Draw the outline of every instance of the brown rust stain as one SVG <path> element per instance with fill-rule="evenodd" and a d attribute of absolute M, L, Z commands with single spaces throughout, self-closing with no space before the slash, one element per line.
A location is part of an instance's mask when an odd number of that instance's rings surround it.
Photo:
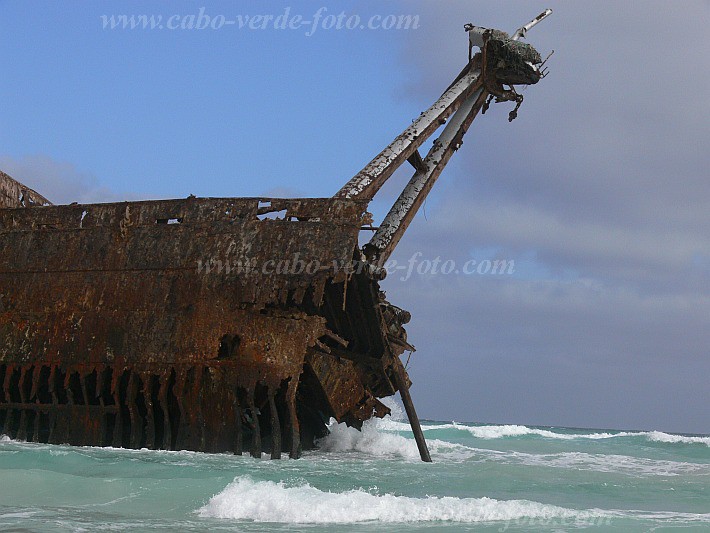
<path fill-rule="evenodd" d="M 341 268 L 358 256 L 358 233 L 367 215 L 364 201 L 340 199 L 191 199 L 0 209 L 0 431 L 17 438 L 77 444 L 241 452 L 245 446 L 256 456 L 264 449 L 279 458 L 282 448 L 295 458 L 321 434 L 328 416 L 358 427 L 372 415 L 383 416 L 388 410 L 375 398 L 396 392 L 388 375 L 392 362 L 403 350 L 389 341 L 402 325 L 391 320 L 373 275 Z"/>

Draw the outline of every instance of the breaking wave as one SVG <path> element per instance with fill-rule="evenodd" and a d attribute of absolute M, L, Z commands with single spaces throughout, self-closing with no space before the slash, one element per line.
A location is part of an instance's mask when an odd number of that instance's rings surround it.
<path fill-rule="evenodd" d="M 702 476 L 706 477 L 710 476 L 710 464 L 685 462 L 653 459 L 614 454 L 595 454 L 580 452 L 563 452 L 551 454 L 533 454 L 517 452 L 503 452 L 497 458 L 500 462 L 525 465 L 623 474 L 634 476 L 655 476 L 672 477 L 686 475 Z"/>
<path fill-rule="evenodd" d="M 640 477 L 656 476 L 669 477 L 688 475 L 705 477 L 710 476 L 710 464 L 635 457 L 630 455 L 568 451 L 553 453 L 533 453 L 509 450 L 503 451 L 442 440 L 451 437 L 450 430 L 464 431 L 481 440 L 531 435 L 535 435 L 547 438 L 558 438 L 568 441 L 575 439 L 609 439 L 615 437 L 640 437 L 661 442 L 675 442 L 708 444 L 709 437 L 688 437 L 657 432 L 599 432 L 584 434 L 569 434 L 521 426 L 505 425 L 469 426 L 455 423 L 427 425 L 422 428 L 429 433 L 427 444 L 435 462 L 468 462 L 491 463 L 614 473 Z M 329 426 L 330 434 L 318 442 L 319 452 L 312 452 L 314 458 L 321 458 L 320 452 L 332 452 L 342 455 L 350 453 L 364 455 L 371 458 L 394 458 L 420 463 L 419 452 L 408 424 L 388 417 L 365 421 L 361 431 L 339 424 L 332 420 Z M 402 414 L 392 411 L 395 417 Z M 443 437 L 438 439 L 434 435 Z"/>
<path fill-rule="evenodd" d="M 278 523 L 344 524 L 375 521 L 393 523 L 434 522 L 448 522 L 467 523 L 527 519 L 553 520 L 559 519 L 570 525 L 577 521 L 589 521 L 605 515 L 603 511 L 590 510 L 580 511 L 524 500 L 501 501 L 485 497 L 481 498 L 435 497 L 416 498 L 389 494 L 375 494 L 359 489 L 339 493 L 323 491 L 308 484 L 289 486 L 282 482 L 256 481 L 247 476 L 240 476 L 199 510 L 198 515 L 205 517 Z"/>
<path fill-rule="evenodd" d="M 419 462 L 420 456 L 416 443 L 411 436 L 410 424 L 401 422 L 404 416 L 402 407 L 391 398 L 386 398 L 382 401 L 390 408 L 391 414 L 382 419 L 373 418 L 364 422 L 360 431 L 350 427 L 343 423 L 337 423 L 333 418 L 328 426 L 329 434 L 317 442 L 319 451 L 344 453 L 349 452 L 357 452 L 376 457 L 396 457 Z M 432 456 L 452 460 L 465 460 L 471 457 L 472 448 L 464 445 L 437 439 L 428 438 L 427 443 Z M 409 438 L 395 432 L 409 432 Z"/>
<path fill-rule="evenodd" d="M 705 444 L 706 446 L 710 446 L 710 437 L 706 436 L 689 436 L 670 434 L 657 431 L 646 432 L 645 434 L 649 440 L 658 442 L 692 444 Z"/>
<path fill-rule="evenodd" d="M 527 453 L 516 451 L 504 451 L 473 447 L 437 439 L 426 439 L 433 458 L 438 461 L 459 462 L 472 460 L 478 462 L 493 462 L 501 464 L 522 465 L 619 473 L 637 476 L 667 476 L 690 475 L 710 476 L 710 465 L 702 463 L 693 463 L 645 458 L 623 455 L 587 453 L 578 451 L 541 454 Z M 418 449 L 414 440 L 382 428 L 382 421 L 367 421 L 360 432 L 343 424 L 332 423 L 330 427 L 331 434 L 319 442 L 320 451 L 340 453 L 356 452 L 372 457 L 389 457 L 402 458 L 414 462 L 420 462 Z M 384 426 L 392 431 L 390 424 L 385 421 Z"/>
<path fill-rule="evenodd" d="M 520 425 L 488 425 L 472 426 L 454 422 L 447 424 L 431 424 L 422 426 L 423 431 L 454 430 L 469 432 L 475 438 L 491 440 L 509 437 L 536 436 L 553 439 L 568 440 L 586 439 L 597 440 L 624 437 L 643 437 L 652 442 L 692 444 L 703 444 L 710 447 L 710 436 L 690 436 L 665 433 L 660 431 L 624 431 L 580 433 L 564 433 L 551 430 Z M 378 427 L 383 430 L 403 432 L 410 431 L 409 424 L 401 421 L 386 418 L 378 422 Z"/>
<path fill-rule="evenodd" d="M 330 434 L 317 442 L 320 451 L 341 453 L 348 452 L 359 452 L 371 456 L 387 457 L 386 456 L 403 458 L 408 460 L 419 461 L 420 457 L 416 443 L 413 439 L 394 433 L 389 432 L 381 426 L 381 421 L 370 420 L 364 423 L 360 431 L 342 424 L 338 424 L 333 421 L 329 426 Z M 437 439 L 427 439 L 428 446 L 432 455 L 452 459 L 466 459 L 471 456 L 471 448 L 466 446 Z"/>

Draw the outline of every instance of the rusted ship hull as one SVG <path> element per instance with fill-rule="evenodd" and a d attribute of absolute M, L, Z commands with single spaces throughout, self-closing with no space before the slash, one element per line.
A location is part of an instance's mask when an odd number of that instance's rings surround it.
<path fill-rule="evenodd" d="M 0 209 L 0 432 L 19 439 L 55 443 L 237 452 L 269 450 L 275 458 L 285 449 L 293 458 L 323 433 L 329 416 L 356 426 L 375 414 L 383 417 L 387 409 L 376 398 L 393 394 L 392 372 L 401 370 L 398 356 L 407 347 L 402 323 L 405 314 L 383 301 L 375 270 L 354 263 L 366 204 L 360 200 L 332 199 L 187 199 L 181 200 Z"/>

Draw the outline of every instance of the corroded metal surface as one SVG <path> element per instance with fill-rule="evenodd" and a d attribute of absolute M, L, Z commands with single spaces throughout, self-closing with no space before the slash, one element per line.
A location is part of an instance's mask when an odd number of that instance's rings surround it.
<path fill-rule="evenodd" d="M 51 202 L 38 193 L 15 180 L 0 170 L 0 209 L 6 208 L 27 207 L 37 205 L 51 205 Z"/>
<path fill-rule="evenodd" d="M 386 373 L 394 356 L 382 329 L 377 280 L 349 268 L 358 246 L 357 239 L 365 212 L 364 202 L 344 199 L 186 199 L 182 200 L 0 209 L 0 431 L 21 438 L 48 442 L 241 452 L 245 444 L 255 456 L 265 449 L 279 457 L 282 447 L 294 457 L 323 432 L 323 422 L 330 416 L 356 425 L 373 415 L 387 412 L 374 396 L 383 390 L 394 393 Z M 356 359 L 373 361 L 366 372 L 354 369 Z"/>

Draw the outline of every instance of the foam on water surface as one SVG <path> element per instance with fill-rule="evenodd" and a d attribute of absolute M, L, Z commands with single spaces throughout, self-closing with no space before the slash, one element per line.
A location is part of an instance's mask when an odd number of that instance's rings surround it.
<path fill-rule="evenodd" d="M 566 440 L 576 440 L 581 439 L 598 440 L 629 437 L 642 437 L 649 441 L 667 443 L 702 444 L 710 447 L 710 437 L 671 434 L 659 431 L 613 431 L 578 433 L 569 433 L 557 430 L 532 427 L 521 425 L 469 425 L 453 422 L 446 424 L 426 424 L 421 427 L 426 432 L 446 430 L 454 430 L 467 432 L 476 438 L 489 440 L 510 437 L 535 436 L 553 439 Z M 379 422 L 378 428 L 391 431 L 409 431 L 410 427 L 408 423 L 398 420 L 386 418 Z"/>
<path fill-rule="evenodd" d="M 444 521 L 464 523 L 518 519 L 524 517 L 549 519 L 554 518 L 587 519 L 604 514 L 600 511 L 577 511 L 525 500 L 500 501 L 488 498 L 425 497 L 415 498 L 390 494 L 373 494 L 360 489 L 339 493 L 323 491 L 306 484 L 291 486 L 270 481 L 256 481 L 247 476 L 237 478 L 198 512 L 201 516 L 263 522 L 306 523 L 351 523 L 375 521 L 382 522 L 429 522 Z"/>
<path fill-rule="evenodd" d="M 528 453 L 517 451 L 504 451 L 475 447 L 439 439 L 428 438 L 427 442 L 433 458 L 438 461 L 459 462 L 463 461 L 492 462 L 567 469 L 622 473 L 631 475 L 658 476 L 676 476 L 686 474 L 710 476 L 710 464 L 645 458 L 618 454 L 591 453 L 578 451 L 540 454 Z M 387 418 L 383 420 L 372 420 L 365 423 L 361 431 L 330 421 L 330 434 L 319 442 L 320 449 L 312 456 L 317 460 L 318 453 L 327 452 L 343 454 L 356 453 L 375 458 L 396 458 L 419 463 L 419 453 L 414 438 L 400 434 L 412 433 L 399 422 Z M 457 424 L 443 424 L 425 427 L 430 430 L 434 428 L 468 430 L 473 428 Z M 503 425 L 498 438 L 511 437 Z M 620 432 L 626 435 L 646 435 L 641 433 Z M 579 435 L 572 435 L 562 440 L 572 440 Z M 670 442 L 685 442 L 680 439 Z M 597 436 L 603 433 L 590 433 Z"/>
<path fill-rule="evenodd" d="M 0 529 L 44 530 L 47 523 L 60 532 L 102 528 L 140 531 L 150 528 L 171 527 L 176 530 L 230 530 L 269 531 L 298 526 L 299 531 L 329 530 L 334 523 L 349 530 L 402 531 L 436 526 L 454 532 L 468 523 L 484 530 L 547 531 L 554 527 L 565 530 L 604 526 L 596 530 L 626 531 L 678 526 L 703 529 L 709 527 L 708 498 L 710 491 L 710 436 L 676 435 L 655 431 L 616 431 L 447 422 L 425 422 L 424 427 L 434 463 L 422 464 L 411 430 L 395 404 L 392 417 L 367 421 L 361 432 L 332 421 L 330 435 L 320 441 L 320 448 L 305 453 L 303 459 L 275 461 L 184 451 L 160 451 L 60 446 L 14 441 L 0 435 Z"/>

